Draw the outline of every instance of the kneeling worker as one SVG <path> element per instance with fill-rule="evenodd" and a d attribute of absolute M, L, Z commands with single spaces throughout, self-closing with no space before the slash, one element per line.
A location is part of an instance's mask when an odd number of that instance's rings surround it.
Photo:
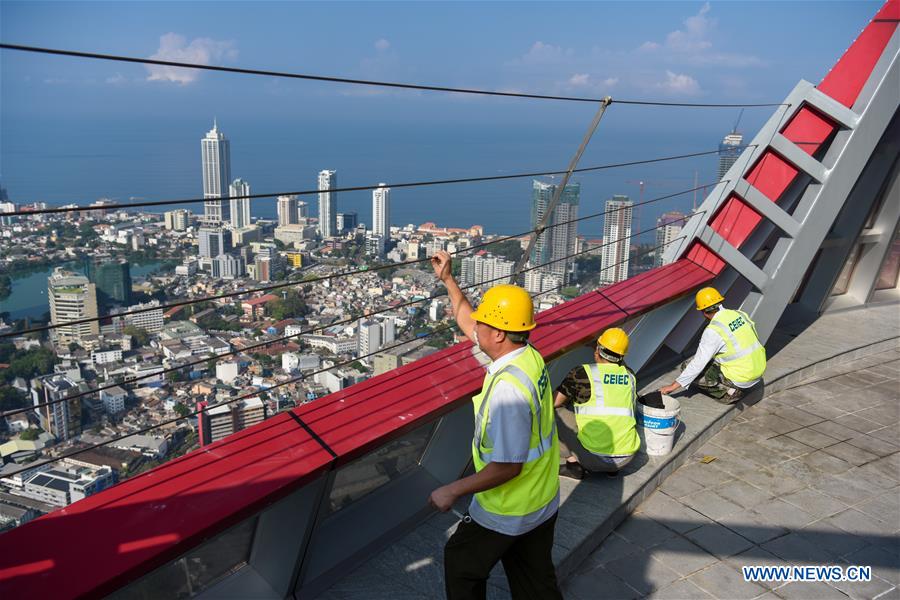
<path fill-rule="evenodd" d="M 504 566 L 513 599 L 561 600 L 552 559 L 553 537 L 560 499 L 558 471 L 559 452 L 548 373 L 541 354 L 527 343 L 529 331 L 535 327 L 532 299 L 524 289 L 513 285 L 496 285 L 487 291 L 475 312 L 452 275 L 450 254 L 440 251 L 431 258 L 437 277 L 445 284 L 459 328 L 491 359 L 480 394 L 473 397 L 475 423 L 472 450 L 475 473 L 432 491 L 429 501 L 439 511 L 448 511 L 460 496 L 474 494 L 467 513 L 445 545 L 444 558 L 446 595 L 450 599 L 485 599 L 489 574 L 499 560 Z"/>
<path fill-rule="evenodd" d="M 698 349 L 693 359 L 673 383 L 660 389 L 661 393 L 668 394 L 689 386 L 703 372 L 702 378 L 693 384 L 699 391 L 724 404 L 734 403 L 761 380 L 766 368 L 766 356 L 765 349 L 759 339 L 753 322 L 745 312 L 723 308 L 724 297 L 714 288 L 706 286 L 696 294 L 696 307 L 709 322 L 701 337 Z"/>
<path fill-rule="evenodd" d="M 558 387 L 555 402 L 560 442 L 561 456 L 567 460 L 560 470 L 560 475 L 582 480 L 585 471 L 615 473 L 630 462 L 640 446 L 635 417 L 636 386 L 635 375 L 623 364 L 629 343 L 628 335 L 621 328 L 612 328 L 603 332 L 597 342 L 594 355 L 595 363 L 582 365 L 573 369 Z"/>

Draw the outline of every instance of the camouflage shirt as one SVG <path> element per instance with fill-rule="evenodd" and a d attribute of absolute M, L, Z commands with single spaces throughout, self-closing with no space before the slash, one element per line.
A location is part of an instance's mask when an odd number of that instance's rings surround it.
<path fill-rule="evenodd" d="M 570 371 L 558 387 L 556 391 L 561 393 L 567 397 L 566 405 L 569 406 L 574 401 L 578 403 L 584 403 L 591 400 L 591 383 L 590 378 L 583 366 L 577 366 Z M 633 371 L 625 365 L 626 368 L 630 374 L 634 375 Z"/>

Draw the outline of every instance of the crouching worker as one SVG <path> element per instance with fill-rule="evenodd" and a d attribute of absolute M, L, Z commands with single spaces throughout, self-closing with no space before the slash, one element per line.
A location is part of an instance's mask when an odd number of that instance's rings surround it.
<path fill-rule="evenodd" d="M 640 445 L 635 418 L 636 384 L 635 375 L 623 364 L 629 341 L 627 334 L 620 328 L 612 328 L 604 331 L 597 342 L 594 355 L 595 362 L 574 368 L 558 387 L 555 401 L 561 456 L 567 461 L 560 469 L 560 475 L 582 480 L 586 471 L 615 474 L 632 460 Z"/>
<path fill-rule="evenodd" d="M 670 394 L 692 384 L 702 393 L 724 404 L 731 404 L 737 401 L 761 380 L 766 368 L 766 352 L 758 337 L 755 325 L 748 315 L 742 311 L 726 309 L 722 305 L 724 298 L 715 288 L 705 287 L 696 294 L 696 307 L 709 322 L 701 337 L 696 355 L 675 381 L 659 390 L 662 394 Z"/>

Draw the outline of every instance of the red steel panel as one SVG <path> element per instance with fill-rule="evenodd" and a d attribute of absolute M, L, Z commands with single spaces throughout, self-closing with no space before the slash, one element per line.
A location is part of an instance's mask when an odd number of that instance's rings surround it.
<path fill-rule="evenodd" d="M 269 503 L 306 484 L 324 471 L 332 458 L 288 414 L 280 414 L 259 425 L 163 465 L 125 482 L 0 535 L 0 588 L 6 598 L 54 598 L 105 595 L 177 557 L 214 534 L 250 516 Z"/>
<path fill-rule="evenodd" d="M 629 317 L 645 312 L 674 299 L 714 279 L 714 273 L 686 259 L 682 259 L 668 265 L 640 274 L 618 284 L 605 288 L 599 292 L 630 316 Z"/>
<path fill-rule="evenodd" d="M 732 193 L 723 205 L 717 212 L 710 223 L 710 227 L 732 245 L 739 248 L 761 221 L 762 216 L 745 203 L 736 195 Z"/>
<path fill-rule="evenodd" d="M 717 275 L 725 268 L 726 263 L 707 247 L 699 241 L 694 240 L 691 245 L 686 255 L 687 259 L 701 267 Z"/>
<path fill-rule="evenodd" d="M 745 179 L 771 200 L 777 202 L 799 171 L 772 150 L 766 150 L 761 158 L 747 174 Z M 819 149 L 816 145 L 813 150 Z M 801 113 L 807 109 L 801 109 Z"/>

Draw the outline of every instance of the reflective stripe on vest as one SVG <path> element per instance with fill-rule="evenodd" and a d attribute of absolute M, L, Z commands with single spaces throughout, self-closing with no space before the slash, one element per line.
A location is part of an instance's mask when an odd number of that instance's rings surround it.
<path fill-rule="evenodd" d="M 476 416 L 475 435 L 473 442 L 474 447 L 479 454 L 482 461 L 486 463 L 491 462 L 493 452 L 486 452 L 482 450 L 486 433 L 486 427 L 482 427 L 483 416 L 489 403 L 490 395 L 494 385 L 498 381 L 501 374 L 510 374 L 524 387 L 528 390 L 534 415 L 537 420 L 538 428 L 539 445 L 534 448 L 530 448 L 525 462 L 530 462 L 538 459 L 551 447 L 553 435 L 556 431 L 556 423 L 553 419 L 550 433 L 544 437 L 541 415 L 541 402 L 534 384 L 522 369 L 510 363 L 495 374 L 485 395 L 486 400 L 483 400 Z"/>
<path fill-rule="evenodd" d="M 723 375 L 732 382 L 747 382 L 760 378 L 764 372 L 766 363 L 765 350 L 759 339 L 753 322 L 745 312 L 726 309 L 720 309 L 710 322 L 708 326 L 718 333 L 725 343 L 726 350 L 713 358 L 722 368 Z"/>
<path fill-rule="evenodd" d="M 583 365 L 591 383 L 591 399 L 587 402 L 574 404 L 574 408 L 578 430 L 578 439 L 587 450 L 594 454 L 602 456 L 618 456 L 634 454 L 640 446 L 640 440 L 636 428 L 635 414 L 636 384 L 634 376 L 622 365 L 610 364 L 594 364 Z"/>
<path fill-rule="evenodd" d="M 475 429 L 472 445 L 473 462 L 476 472 L 480 471 L 492 460 L 493 443 L 488 434 L 491 417 L 491 398 L 498 380 L 503 380 L 527 400 L 532 419 L 528 453 L 517 476 L 499 486 L 474 494 L 469 511 L 474 520 L 484 527 L 510 535 L 518 535 L 536 526 L 555 512 L 559 497 L 559 445 L 555 425 L 555 416 L 548 373 L 542 357 L 533 347 L 527 345 L 524 351 L 495 373 L 486 376 L 481 392 L 472 398 L 475 415 Z"/>

